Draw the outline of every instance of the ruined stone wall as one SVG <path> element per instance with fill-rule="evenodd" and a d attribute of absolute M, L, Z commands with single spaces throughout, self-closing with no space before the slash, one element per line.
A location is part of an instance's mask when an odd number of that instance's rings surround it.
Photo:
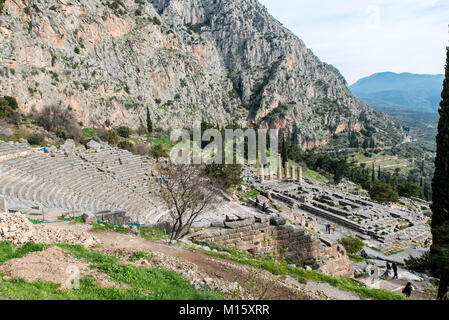
<path fill-rule="evenodd" d="M 96 214 L 97 218 L 98 219 L 105 222 L 113 224 L 128 224 L 133 223 L 129 216 L 127 216 L 127 212 L 123 211 L 117 211 L 115 212 L 101 212 Z"/>
<path fill-rule="evenodd" d="M 214 243 L 237 248 L 238 249 L 252 252 L 254 254 L 263 256 L 274 252 L 291 260 L 297 263 L 302 263 L 308 265 L 314 265 L 320 249 L 320 243 L 310 235 L 305 233 L 302 229 L 291 226 L 276 226 L 270 225 L 268 218 L 262 219 L 259 218 L 257 222 L 247 219 L 240 221 L 225 221 L 227 228 L 207 230 L 204 230 L 198 234 L 191 235 L 190 239 L 198 241 Z"/>
<path fill-rule="evenodd" d="M 277 218 L 271 218 L 271 225 L 268 217 L 252 217 L 234 221 L 224 221 L 226 228 L 204 229 L 196 233 L 186 236 L 191 240 L 203 242 L 214 243 L 247 251 L 260 256 L 264 256 L 274 252 L 302 266 L 310 266 L 314 269 L 326 273 L 341 276 L 353 277 L 354 270 L 344 250 L 341 246 L 337 245 L 330 247 L 323 246 L 320 241 L 310 234 L 306 233 L 302 228 L 293 227 L 292 225 L 278 225 Z"/>

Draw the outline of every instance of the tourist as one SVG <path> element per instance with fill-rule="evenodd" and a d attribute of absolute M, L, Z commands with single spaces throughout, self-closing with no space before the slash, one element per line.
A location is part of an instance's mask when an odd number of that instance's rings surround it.
<path fill-rule="evenodd" d="M 268 208 L 265 202 L 263 205 L 262 211 L 266 212 Z"/>
<path fill-rule="evenodd" d="M 392 275 L 391 274 L 392 268 L 389 262 L 388 261 L 386 265 L 388 276 Z"/>
<path fill-rule="evenodd" d="M 365 250 L 363 249 L 362 248 L 360 255 L 361 253 L 361 257 L 365 258 L 369 257 L 368 256 Z"/>
<path fill-rule="evenodd" d="M 381 279 L 387 279 L 389 275 L 389 272 L 387 268 L 384 273 L 381 275 Z"/>
<path fill-rule="evenodd" d="M 371 269 L 371 283 L 374 284 L 376 280 L 376 279 L 378 276 L 378 271 L 376 267 L 377 266 L 373 266 L 373 269 Z"/>
<path fill-rule="evenodd" d="M 425 242 L 424 246 L 425 244 L 425 248 L 429 247 L 428 246 L 428 239 L 426 239 Z"/>
<path fill-rule="evenodd" d="M 394 262 L 393 261 L 392 267 L 394 274 L 393 280 L 394 279 L 398 279 L 398 268 L 396 263 Z"/>
<path fill-rule="evenodd" d="M 407 297 L 410 297 L 412 293 L 413 288 L 411 282 L 408 282 L 404 289 L 402 291 L 403 295 Z"/>
<path fill-rule="evenodd" d="M 367 261 L 364 269 L 364 272 L 369 276 L 371 274 L 370 271 L 370 265 Z"/>
<path fill-rule="evenodd" d="M 329 224 L 327 224 L 325 225 L 326 233 L 328 233 Z"/>

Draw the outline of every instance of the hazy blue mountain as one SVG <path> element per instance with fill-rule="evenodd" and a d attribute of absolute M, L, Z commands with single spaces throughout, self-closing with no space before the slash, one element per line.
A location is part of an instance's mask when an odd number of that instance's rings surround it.
<path fill-rule="evenodd" d="M 438 110 L 441 97 L 442 84 L 444 79 L 444 75 L 426 75 L 406 73 L 399 74 L 391 72 L 385 72 L 383 73 L 377 73 L 358 81 L 350 87 L 352 93 L 362 101 L 372 107 L 381 111 L 389 113 L 406 112 L 419 112 L 434 113 Z"/>

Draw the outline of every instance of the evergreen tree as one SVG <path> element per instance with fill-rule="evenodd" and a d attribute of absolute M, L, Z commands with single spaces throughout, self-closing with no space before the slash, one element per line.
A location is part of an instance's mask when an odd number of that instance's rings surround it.
<path fill-rule="evenodd" d="M 438 125 L 438 133 L 436 139 L 437 149 L 435 163 L 435 172 L 432 184 L 432 209 L 433 213 L 432 218 L 431 228 L 433 239 L 433 243 L 430 250 L 429 261 L 431 272 L 440 279 L 438 294 L 438 299 L 448 299 L 447 295 L 449 282 L 449 198 L 448 194 L 449 186 L 449 47 L 447 47 L 447 58 L 445 74 L 445 79 L 443 83 L 442 99 L 439 112 L 440 117 Z"/>
<path fill-rule="evenodd" d="M 348 135 L 349 147 L 351 147 L 352 141 L 352 134 L 351 125 L 351 121 L 349 121 L 348 126 Z"/>
<path fill-rule="evenodd" d="M 424 159 L 422 160 L 421 169 L 421 175 L 420 186 L 423 187 L 424 170 Z"/>
<path fill-rule="evenodd" d="M 146 118 L 147 122 L 147 129 L 149 136 L 153 131 L 153 126 L 150 115 L 149 108 L 147 108 L 147 114 Z"/>
<path fill-rule="evenodd" d="M 364 149 L 368 149 L 369 145 L 369 141 L 370 140 L 366 139 L 363 141 L 362 148 Z"/>
<path fill-rule="evenodd" d="M 376 148 L 375 147 L 375 141 L 373 136 L 370 141 L 370 146 L 368 146 L 372 149 Z"/>
<path fill-rule="evenodd" d="M 378 179 L 380 182 L 381 178 L 381 168 L 379 164 L 378 169 Z"/>
<path fill-rule="evenodd" d="M 285 138 L 285 136 L 282 140 L 281 159 L 282 157 L 282 168 L 284 165 L 284 163 L 288 161 L 288 157 L 286 143 Z"/>
<path fill-rule="evenodd" d="M 372 169 L 372 181 L 374 184 L 375 180 L 375 166 L 373 162 Z"/>

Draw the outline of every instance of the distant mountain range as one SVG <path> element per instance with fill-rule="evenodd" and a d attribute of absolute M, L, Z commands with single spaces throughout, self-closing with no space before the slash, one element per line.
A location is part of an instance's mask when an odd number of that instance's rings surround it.
<path fill-rule="evenodd" d="M 425 75 L 406 73 L 399 74 L 390 72 L 377 73 L 358 81 L 350 87 L 353 94 L 359 99 L 376 110 L 384 112 L 400 120 L 403 127 L 413 139 L 418 141 L 429 151 L 434 151 L 436 147 L 435 143 L 435 139 L 439 117 L 438 111 L 441 98 L 442 84 L 444 79 L 444 75 Z"/>
<path fill-rule="evenodd" d="M 399 74 L 391 72 L 385 72 L 383 73 L 377 73 L 358 81 L 350 87 L 352 93 L 362 101 L 372 107 L 379 110 L 393 115 L 398 112 L 405 113 L 410 111 L 414 112 L 437 113 L 441 99 L 442 84 L 444 79 L 444 75 L 426 75 L 406 73 Z"/>

